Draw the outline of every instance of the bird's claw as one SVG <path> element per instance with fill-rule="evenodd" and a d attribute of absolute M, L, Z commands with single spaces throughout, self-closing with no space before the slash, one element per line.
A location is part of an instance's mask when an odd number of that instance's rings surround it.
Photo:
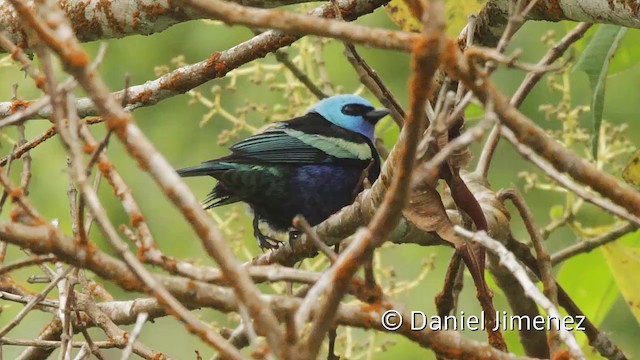
<path fill-rule="evenodd" d="M 266 235 L 262 233 L 259 227 L 259 220 L 257 216 L 255 216 L 253 221 L 254 237 L 257 239 L 259 247 L 264 251 L 264 249 L 275 249 L 279 248 L 281 243 L 283 242 L 275 238 Z"/>
<path fill-rule="evenodd" d="M 254 234 L 258 242 L 259 247 L 263 250 L 266 249 L 276 249 L 280 247 L 283 242 L 283 241 L 277 239 L 263 234 L 258 230 Z"/>

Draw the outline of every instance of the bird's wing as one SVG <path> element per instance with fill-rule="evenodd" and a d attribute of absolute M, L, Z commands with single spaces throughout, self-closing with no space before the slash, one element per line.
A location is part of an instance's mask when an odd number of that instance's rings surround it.
<path fill-rule="evenodd" d="M 234 145 L 230 149 L 233 154 L 218 161 L 256 161 L 262 163 L 312 163 L 335 162 L 369 162 L 372 158 L 373 152 L 366 140 L 354 137 L 350 134 L 345 135 L 346 130 L 332 132 L 326 131 L 327 125 L 319 127 L 324 131 L 315 131 L 318 127 L 317 121 L 327 121 L 321 118 L 307 116 L 295 119 L 299 122 L 281 122 L 267 129 L 263 132 L 249 137 Z M 312 123 L 316 126 L 300 126 L 300 120 Z"/>
<path fill-rule="evenodd" d="M 249 137 L 234 145 L 229 149 L 234 153 L 220 160 L 224 161 L 228 160 L 243 161 L 256 161 L 262 163 L 317 163 L 325 161 L 328 156 L 325 152 L 313 146 L 307 144 L 296 137 L 291 135 L 283 129 L 273 129 Z"/>

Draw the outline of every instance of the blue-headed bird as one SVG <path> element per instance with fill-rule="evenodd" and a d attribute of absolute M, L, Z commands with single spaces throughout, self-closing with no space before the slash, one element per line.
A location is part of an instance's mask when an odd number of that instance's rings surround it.
<path fill-rule="evenodd" d="M 273 230 L 286 231 L 291 227 L 293 218 L 297 215 L 303 215 L 312 226 L 318 224 L 343 207 L 353 202 L 357 194 L 362 191 L 365 177 L 373 184 L 380 172 L 380 159 L 374 144 L 374 131 L 376 123 L 390 112 L 384 108 L 376 108 L 367 100 L 357 95 L 336 95 L 321 100 L 302 116 L 276 123 L 230 147 L 232 154 L 202 164 L 177 170 L 181 176 L 211 176 L 219 181 L 203 203 L 206 209 L 241 201 L 247 203 L 254 212 L 254 234 L 261 248 L 273 248 L 278 246 L 269 241 L 274 239 L 263 234 L 258 227 L 259 221 L 265 221 Z"/>

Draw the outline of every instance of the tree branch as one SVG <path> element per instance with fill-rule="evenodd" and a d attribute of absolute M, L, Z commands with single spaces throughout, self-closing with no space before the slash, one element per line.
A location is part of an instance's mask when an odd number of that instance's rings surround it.
<path fill-rule="evenodd" d="M 71 22 L 73 30 L 80 41 L 84 42 L 114 38 L 120 38 L 133 35 L 149 35 L 161 32 L 174 25 L 188 21 L 206 18 L 205 14 L 176 6 L 173 1 L 143 1 L 121 0 L 104 1 L 96 0 L 69 0 L 59 2 L 65 15 Z M 20 20 L 8 1 L 0 1 L 0 31 L 5 31 L 10 39 L 24 49 L 30 48 L 21 27 Z M 301 3 L 310 2 L 310 0 L 230 0 L 243 5 L 264 8 L 269 8 Z M 26 2 L 30 7 L 35 8 L 35 1 Z"/>

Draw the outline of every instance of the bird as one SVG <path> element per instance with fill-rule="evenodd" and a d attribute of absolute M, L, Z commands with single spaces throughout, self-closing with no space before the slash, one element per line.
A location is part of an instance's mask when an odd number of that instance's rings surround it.
<path fill-rule="evenodd" d="M 279 246 L 280 241 L 264 234 L 259 227 L 259 222 L 265 222 L 274 232 L 291 230 L 293 218 L 301 214 L 311 226 L 317 225 L 345 206 L 351 204 L 363 189 L 365 177 L 372 184 L 380 174 L 380 158 L 375 145 L 374 131 L 376 123 L 390 112 L 385 108 L 375 108 L 370 101 L 358 95 L 340 94 L 321 99 L 301 116 L 271 124 L 259 132 L 246 138 L 231 146 L 229 155 L 177 170 L 181 177 L 210 176 L 218 182 L 203 202 L 204 209 L 240 202 L 247 203 L 254 213 L 253 226 L 254 234 L 261 249 L 273 249 Z"/>

